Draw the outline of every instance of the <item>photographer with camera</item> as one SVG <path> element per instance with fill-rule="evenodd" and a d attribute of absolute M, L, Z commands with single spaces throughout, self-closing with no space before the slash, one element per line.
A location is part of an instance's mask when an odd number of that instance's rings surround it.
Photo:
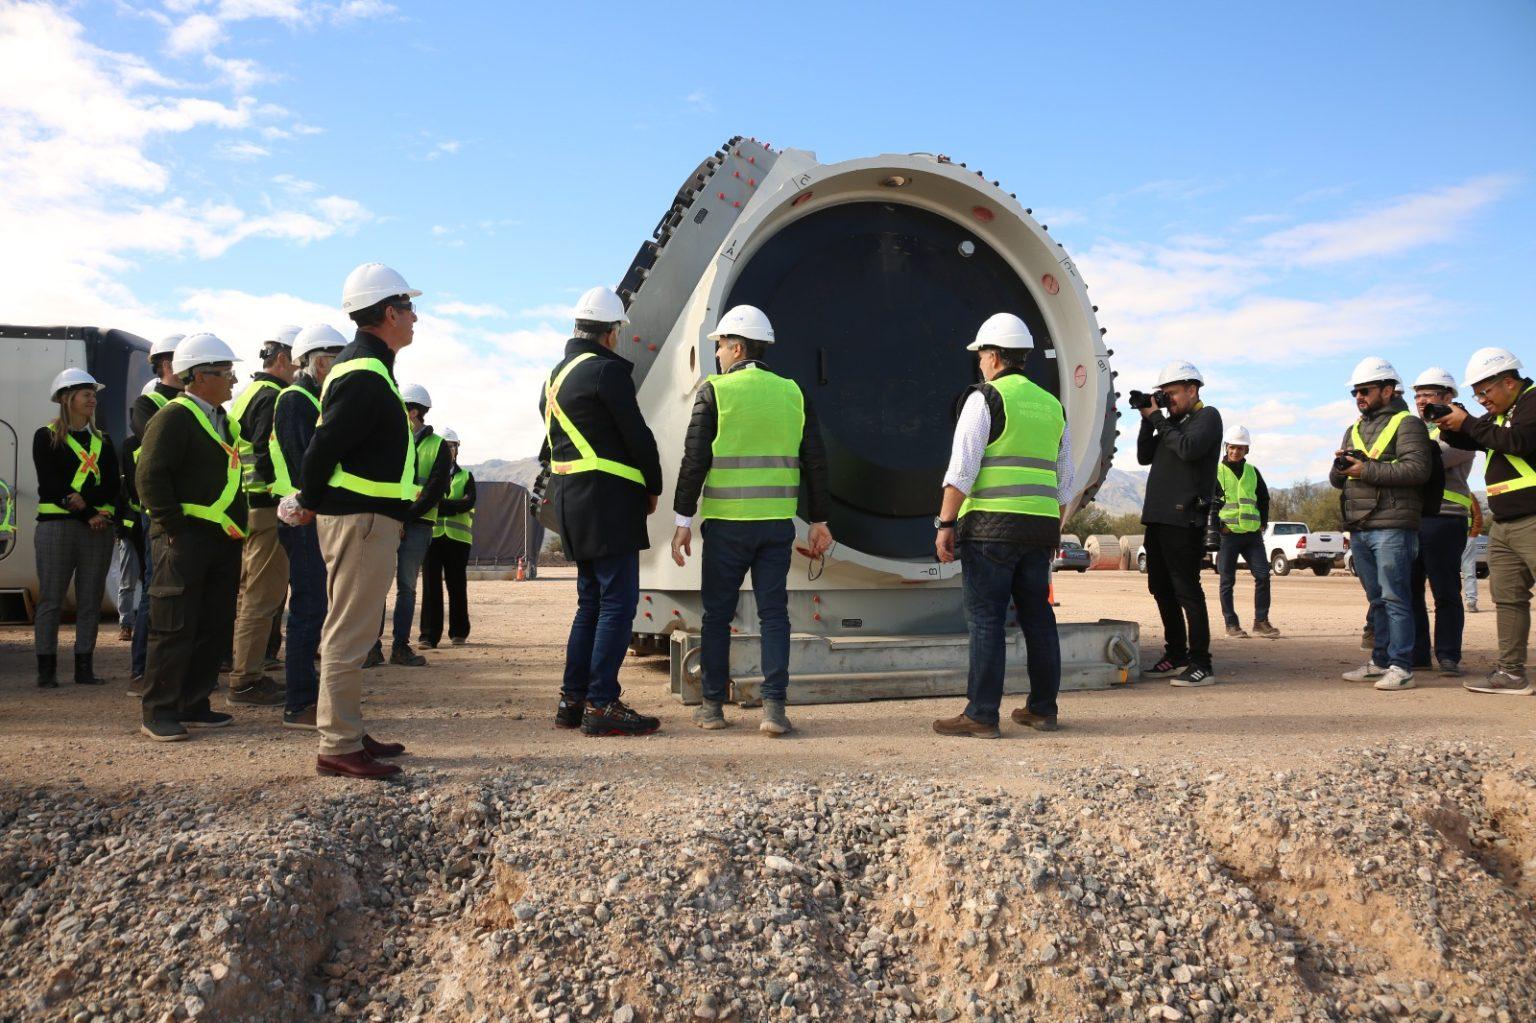
<path fill-rule="evenodd" d="M 1224 456 L 1216 470 L 1221 502 L 1212 512 L 1216 531 L 1216 566 L 1220 576 L 1219 597 L 1228 638 L 1248 638 L 1235 608 L 1233 594 L 1238 557 L 1243 558 L 1255 581 L 1253 634 L 1274 639 L 1281 633 L 1269 622 L 1270 594 L 1270 567 L 1261 532 L 1268 525 L 1269 493 L 1262 474 L 1246 459 L 1252 443 L 1249 431 L 1240 425 L 1229 428 L 1223 440 Z"/>
<path fill-rule="evenodd" d="M 1414 626 L 1410 595 L 1414 561 L 1417 557 L 1424 491 L 1436 464 L 1425 424 L 1410 413 L 1400 393 L 1401 377 L 1387 360 L 1372 356 L 1359 362 L 1349 380 L 1360 418 L 1346 432 L 1328 477 L 1332 486 L 1343 491 L 1342 509 L 1345 528 L 1349 529 L 1355 569 L 1367 594 L 1374 645 L 1371 662 L 1342 676 L 1352 682 L 1374 682 L 1376 690 L 1397 691 L 1415 688 L 1412 666 Z"/>
<path fill-rule="evenodd" d="M 1177 361 L 1164 366 L 1153 394 L 1130 391 L 1130 405 L 1143 415 L 1137 443 L 1137 462 L 1150 468 L 1141 520 L 1144 525 L 1149 591 L 1157 603 L 1164 630 L 1165 646 L 1163 657 L 1143 674 L 1152 678 L 1170 678 L 1173 686 L 1196 687 L 1215 684 L 1210 651 L 1209 619 L 1200 575 L 1211 496 L 1216 491 L 1216 471 L 1223 436 L 1220 412 L 1199 400 L 1203 377 L 1192 363 Z"/>
<path fill-rule="evenodd" d="M 1469 518 L 1474 502 L 1467 480 L 1476 454 L 1452 447 L 1441 437 L 1442 427 L 1433 423 L 1452 412 L 1449 402 L 1458 395 L 1454 379 L 1444 368 L 1432 367 L 1421 373 L 1414 383 L 1414 401 L 1420 417 L 1430 424 L 1429 439 L 1437 445 L 1444 474 L 1444 491 L 1425 503 L 1419 533 L 1419 554 L 1414 563 L 1412 590 L 1415 628 L 1414 667 L 1437 665 L 1440 675 L 1454 678 L 1463 674 L 1460 667 L 1465 616 L 1460 589 L 1460 566 L 1469 531 Z M 1435 610 L 1434 627 L 1431 634 L 1425 590 L 1426 581 L 1433 597 Z"/>
<path fill-rule="evenodd" d="M 1436 419 L 1442 441 L 1461 451 L 1486 451 L 1485 475 L 1490 516 L 1488 555 L 1490 590 L 1496 607 L 1499 654 L 1495 669 L 1484 680 L 1464 682 L 1464 688 L 1474 693 L 1530 695 L 1536 690 L 1526 672 L 1532 588 L 1536 583 L 1536 470 L 1530 462 L 1536 455 L 1536 399 L 1530 395 L 1536 384 L 1524 374 L 1521 360 L 1506 349 L 1489 347 L 1475 351 L 1467 366 L 1463 383 L 1487 411 L 1482 417 L 1471 416 L 1462 405 L 1454 404 Z"/>

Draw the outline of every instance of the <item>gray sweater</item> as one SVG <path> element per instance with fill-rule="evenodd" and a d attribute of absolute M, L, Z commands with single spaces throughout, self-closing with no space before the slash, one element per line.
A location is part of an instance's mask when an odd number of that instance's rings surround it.
<path fill-rule="evenodd" d="M 1437 442 L 1441 452 L 1445 478 L 1445 490 L 1470 497 L 1469 477 L 1476 458 L 1476 453 L 1452 447 L 1439 437 L 1440 431 L 1439 427 L 1430 427 L 1431 435 Z M 1437 514 L 1466 517 L 1470 515 L 1469 507 L 1444 499 Z"/>
<path fill-rule="evenodd" d="M 1350 479 L 1336 469 L 1330 469 L 1329 479 L 1331 486 L 1342 490 L 1342 515 L 1345 526 L 1351 529 L 1419 529 L 1422 511 L 1421 488 L 1428 480 L 1432 470 L 1430 442 L 1425 424 L 1417 416 L 1409 415 L 1401 424 L 1394 438 L 1377 460 L 1365 461 L 1360 479 Z M 1361 417 L 1358 423 L 1363 447 L 1369 449 L 1396 413 L 1406 411 L 1407 407 L 1402 397 L 1395 397 L 1385 407 Z M 1356 446 L 1352 429 L 1345 429 L 1340 447 L 1347 450 Z"/>

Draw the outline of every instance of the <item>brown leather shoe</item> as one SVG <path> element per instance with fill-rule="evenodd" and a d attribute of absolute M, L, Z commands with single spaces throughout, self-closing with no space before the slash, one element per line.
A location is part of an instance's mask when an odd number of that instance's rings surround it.
<path fill-rule="evenodd" d="M 397 765 L 383 763 L 375 759 L 364 749 L 350 754 L 329 756 L 321 755 L 316 758 L 317 773 L 326 776 L 339 776 L 370 779 L 381 779 L 400 773 L 402 769 Z"/>
<path fill-rule="evenodd" d="M 954 717 L 936 720 L 931 727 L 938 734 L 952 736 L 986 738 L 991 739 L 1000 737 L 1000 731 L 997 725 L 987 725 L 974 721 L 963 713 Z"/>
<path fill-rule="evenodd" d="M 132 640 L 132 627 L 127 624 L 122 624 L 119 629 L 118 640 L 126 642 Z"/>
<path fill-rule="evenodd" d="M 1049 717 L 1035 714 L 1020 706 L 1011 712 L 1011 719 L 1016 723 L 1036 730 L 1050 732 L 1059 730 L 1057 718 L 1053 716 Z"/>
<path fill-rule="evenodd" d="M 380 742 L 365 734 L 362 740 L 365 751 L 374 758 L 387 758 L 399 756 L 406 752 L 405 744 L 398 743 L 388 743 Z"/>

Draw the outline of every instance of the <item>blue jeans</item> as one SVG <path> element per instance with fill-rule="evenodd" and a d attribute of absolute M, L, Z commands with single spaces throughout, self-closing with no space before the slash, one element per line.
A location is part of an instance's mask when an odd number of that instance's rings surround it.
<path fill-rule="evenodd" d="M 1414 641 L 1414 627 L 1411 594 L 1413 565 L 1418 552 L 1419 533 L 1403 529 L 1366 529 L 1351 531 L 1351 546 L 1355 568 L 1370 602 L 1369 619 L 1376 640 L 1371 660 L 1378 666 L 1395 666 L 1411 672 Z"/>
<path fill-rule="evenodd" d="M 959 544 L 962 573 L 964 609 L 970 633 L 967 716 L 977 722 L 990 725 L 998 723 L 1005 676 L 1005 626 L 1010 600 L 1015 604 L 1019 626 L 1025 638 L 1030 689 L 1026 707 L 1031 713 L 1050 718 L 1056 717 L 1061 675 L 1060 645 L 1055 616 L 1048 599 L 1052 550 L 1004 542 L 966 541 Z"/>
<path fill-rule="evenodd" d="M 278 539 L 289 558 L 289 576 L 287 650 L 285 662 L 286 688 L 285 710 L 296 713 L 317 704 L 319 681 L 315 660 L 328 607 L 326 566 L 319 546 L 317 527 L 312 523 L 306 526 L 277 525 Z"/>
<path fill-rule="evenodd" d="M 406 523 L 397 556 L 396 596 L 392 622 L 393 643 L 397 646 L 407 645 L 410 641 L 416 610 L 418 580 L 431 543 L 433 527 L 431 523 L 411 522 Z"/>
<path fill-rule="evenodd" d="M 639 600 L 638 551 L 624 554 L 578 561 L 577 608 L 568 639 L 562 694 L 565 700 L 574 703 L 587 701 L 601 708 L 621 696 L 618 673 L 631 639 L 635 614 Z"/>
<path fill-rule="evenodd" d="M 1469 527 L 1469 517 L 1457 515 L 1433 515 L 1422 518 L 1419 534 L 1419 553 L 1414 564 L 1412 587 L 1415 633 L 1413 661 L 1416 665 L 1431 665 L 1431 634 L 1425 590 L 1426 581 L 1434 598 L 1433 654 L 1435 661 L 1461 662 L 1465 615 L 1460 590 L 1460 565 Z"/>
<path fill-rule="evenodd" d="M 794 536 L 793 522 L 788 519 L 745 521 L 718 519 L 703 522 L 702 589 L 701 667 L 704 699 L 723 702 L 728 699 L 730 628 L 736 613 L 741 586 L 749 571 L 758 611 L 763 679 L 761 695 L 764 700 L 785 701 L 789 679 L 789 623 L 786 585 Z"/>
<path fill-rule="evenodd" d="M 1240 626 L 1240 619 L 1235 609 L 1233 594 L 1238 556 L 1243 558 L 1255 581 L 1255 598 L 1254 621 L 1268 621 L 1270 606 L 1270 568 L 1261 532 L 1222 535 L 1217 556 L 1217 566 L 1219 573 L 1219 598 L 1225 622 L 1228 626 Z"/>

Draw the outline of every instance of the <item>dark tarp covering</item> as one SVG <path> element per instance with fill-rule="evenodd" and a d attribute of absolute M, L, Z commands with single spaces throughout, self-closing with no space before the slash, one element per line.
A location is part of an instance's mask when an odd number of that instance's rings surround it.
<path fill-rule="evenodd" d="M 529 494 L 525 488 L 510 482 L 477 482 L 475 515 L 470 565 L 499 565 L 514 566 L 521 557 L 528 556 L 531 561 L 535 560 L 544 540 L 544 528 L 528 511 Z"/>

